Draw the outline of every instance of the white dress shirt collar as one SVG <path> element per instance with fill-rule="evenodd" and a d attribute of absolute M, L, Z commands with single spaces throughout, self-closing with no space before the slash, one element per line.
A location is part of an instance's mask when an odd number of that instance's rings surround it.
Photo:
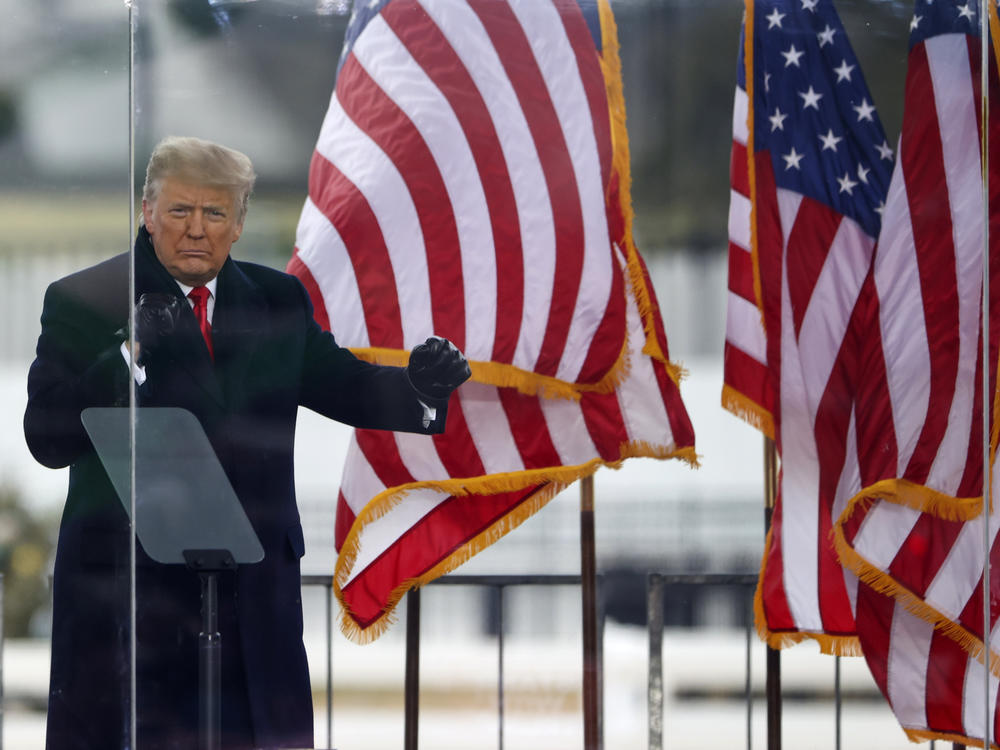
<path fill-rule="evenodd" d="M 210 324 L 213 320 L 215 299 L 216 299 L 216 290 L 218 277 L 216 276 L 204 285 L 208 290 L 210 295 L 207 301 L 207 317 Z M 194 287 L 185 284 L 175 279 L 175 281 L 188 301 L 193 306 L 193 301 L 187 296 Z"/>

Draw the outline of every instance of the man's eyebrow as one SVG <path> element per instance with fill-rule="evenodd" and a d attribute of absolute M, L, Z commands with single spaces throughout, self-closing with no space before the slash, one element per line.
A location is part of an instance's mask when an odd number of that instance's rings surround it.
<path fill-rule="evenodd" d="M 172 209 L 181 208 L 190 210 L 195 208 L 196 204 L 195 202 L 187 201 L 181 199 L 177 199 L 168 204 L 168 209 Z M 224 212 L 228 210 L 227 206 L 223 203 L 205 203 L 201 204 L 202 210 L 208 210 Z"/>

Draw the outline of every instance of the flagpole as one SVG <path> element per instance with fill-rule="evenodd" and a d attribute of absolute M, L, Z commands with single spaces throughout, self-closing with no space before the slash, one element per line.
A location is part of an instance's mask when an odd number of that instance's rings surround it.
<path fill-rule="evenodd" d="M 599 730 L 598 671 L 596 600 L 596 567 L 593 475 L 581 479 L 580 492 L 580 525 L 583 650 L 583 694 L 584 750 L 600 750 Z"/>
<path fill-rule="evenodd" d="M 767 739 L 768 750 L 781 750 L 781 724 L 782 718 L 780 658 L 780 651 L 767 645 L 766 657 Z M 770 531 L 777 493 L 777 458 L 774 440 L 765 436 L 763 457 L 764 471 L 765 535 Z"/>
<path fill-rule="evenodd" d="M 420 630 L 420 588 L 414 588 L 407 593 L 405 671 L 404 712 L 404 750 L 418 750 L 419 696 Z"/>
<path fill-rule="evenodd" d="M 983 626 L 985 698 L 984 735 L 984 748 L 990 749 L 993 723 L 990 686 L 991 676 L 990 654 L 991 648 L 991 631 L 990 510 L 992 493 L 990 455 L 991 430 L 989 413 L 992 401 L 989 390 L 990 374 L 990 337 L 989 230 L 990 206 L 989 163 L 989 84 L 990 62 L 989 50 L 990 34 L 990 0 L 981 0 L 981 123 L 981 139 L 983 199 L 983 260 L 982 325 L 983 329 L 982 386 L 983 506 L 982 504 L 984 561 L 983 578 Z"/>

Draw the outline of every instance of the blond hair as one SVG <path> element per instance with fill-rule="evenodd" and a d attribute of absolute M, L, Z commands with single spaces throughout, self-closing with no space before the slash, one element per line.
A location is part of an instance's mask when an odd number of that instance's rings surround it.
<path fill-rule="evenodd" d="M 213 142 L 190 136 L 168 136 L 158 143 L 151 154 L 147 167 L 142 198 L 148 203 L 155 203 L 165 179 L 172 178 L 188 183 L 225 190 L 231 194 L 238 224 L 242 225 L 246 215 L 250 196 L 256 177 L 251 160 L 241 152 Z"/>

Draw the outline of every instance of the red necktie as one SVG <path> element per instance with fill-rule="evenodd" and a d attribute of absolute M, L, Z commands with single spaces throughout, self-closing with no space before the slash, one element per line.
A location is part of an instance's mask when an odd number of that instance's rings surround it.
<path fill-rule="evenodd" d="M 207 303 L 210 293 L 206 287 L 202 286 L 194 287 L 187 296 L 194 302 L 193 311 L 200 328 L 210 355 L 214 358 L 211 329 L 211 325 L 208 319 L 207 308 Z"/>

